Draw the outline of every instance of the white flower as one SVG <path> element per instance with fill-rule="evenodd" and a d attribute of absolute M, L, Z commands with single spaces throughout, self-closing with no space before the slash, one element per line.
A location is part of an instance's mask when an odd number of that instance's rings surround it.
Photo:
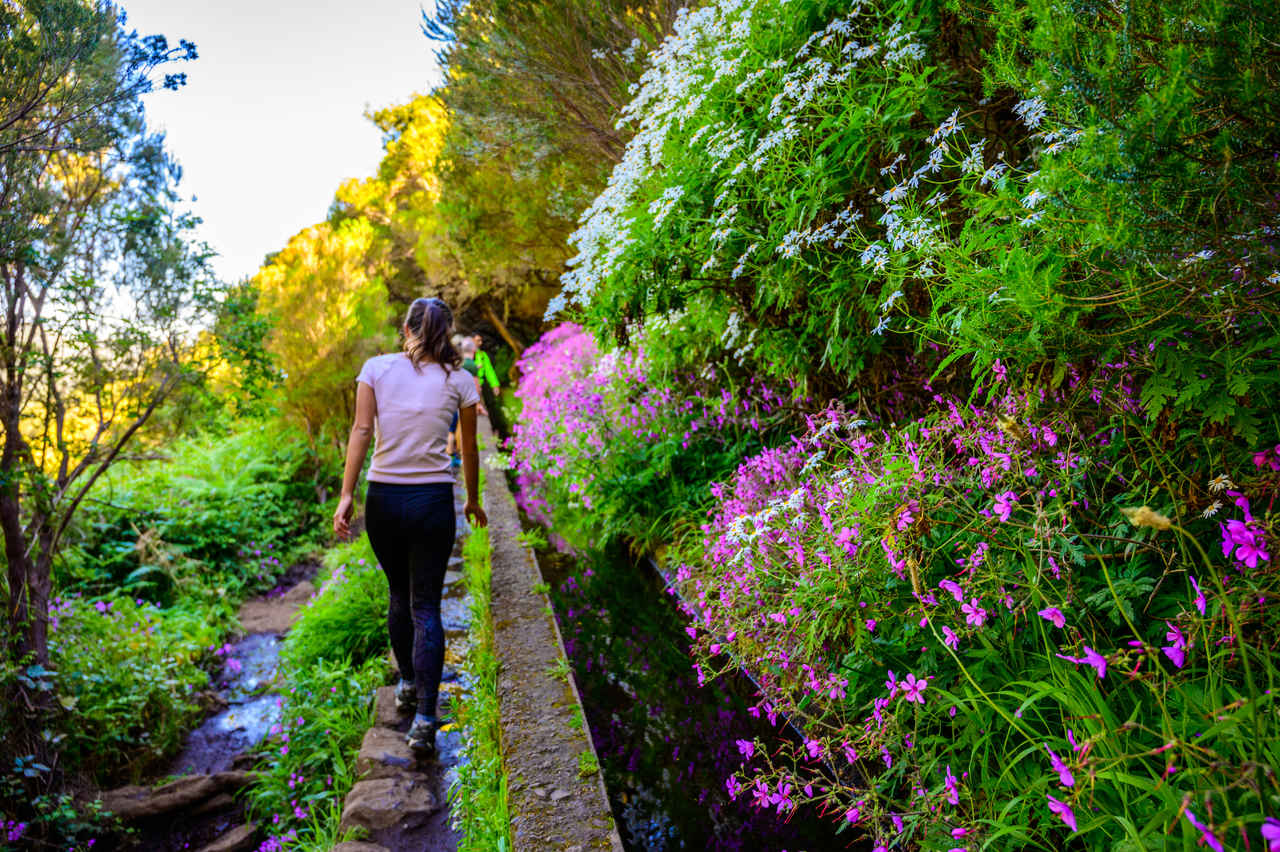
<path fill-rule="evenodd" d="M 1207 519 L 1214 516 L 1221 509 L 1223 504 L 1220 500 L 1216 500 L 1202 511 L 1202 518 Z"/>
<path fill-rule="evenodd" d="M 958 116 L 959 110 L 957 109 L 945 120 L 941 124 L 928 139 L 929 144 L 936 144 L 964 127 L 958 121 Z"/>
<path fill-rule="evenodd" d="M 984 157 L 984 151 L 986 140 L 985 138 L 977 142 L 971 144 L 969 152 L 960 164 L 961 171 L 967 174 L 978 174 L 983 171 Z"/>
<path fill-rule="evenodd" d="M 1012 109 L 1029 128 L 1034 129 L 1040 126 L 1047 112 L 1047 106 L 1044 100 L 1038 96 L 1018 102 Z"/>
<path fill-rule="evenodd" d="M 1033 209 L 1047 196 L 1038 189 L 1033 189 L 1020 202 L 1022 206 L 1028 209 Z"/>

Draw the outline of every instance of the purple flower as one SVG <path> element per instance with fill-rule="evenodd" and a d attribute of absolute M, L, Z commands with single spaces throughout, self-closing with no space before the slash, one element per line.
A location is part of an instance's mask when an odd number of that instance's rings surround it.
<path fill-rule="evenodd" d="M 975 598 L 962 606 L 962 610 L 966 615 L 966 623 L 976 627 L 980 627 L 984 624 L 987 617 L 987 611 L 981 607 L 979 599 Z"/>
<path fill-rule="evenodd" d="M 1087 664 L 1094 667 L 1097 672 L 1098 679 L 1102 679 L 1105 677 L 1107 665 L 1107 659 L 1088 646 L 1084 646 L 1085 657 L 1080 658 L 1072 657 L 1060 654 L 1054 654 L 1059 658 L 1078 664 Z"/>
<path fill-rule="evenodd" d="M 1073 832 L 1078 830 L 1075 814 L 1070 806 L 1064 802 L 1057 799 L 1051 795 L 1047 795 L 1050 811 L 1059 816 L 1062 820 Z"/>
<path fill-rule="evenodd" d="M 1185 637 L 1179 627 L 1166 621 L 1167 629 L 1166 640 L 1172 644 L 1161 648 L 1162 652 L 1170 659 L 1177 668 L 1182 668 L 1185 663 L 1185 652 L 1188 646 Z"/>
<path fill-rule="evenodd" d="M 888 691 L 891 698 L 896 696 L 900 684 L 896 679 L 895 673 L 891 670 L 889 670 L 887 679 L 885 682 L 885 686 Z"/>
<path fill-rule="evenodd" d="M 1224 847 L 1213 832 L 1196 818 L 1193 812 L 1188 809 L 1184 811 L 1184 815 L 1190 824 L 1202 833 L 1201 841 L 1216 852 L 1224 852 Z"/>
<path fill-rule="evenodd" d="M 1262 533 L 1251 525 L 1248 521 L 1234 519 L 1220 525 L 1222 536 L 1222 546 L 1224 557 L 1230 557 L 1234 548 L 1236 560 L 1253 569 L 1257 567 L 1259 560 L 1268 561 L 1270 557 L 1267 551 Z"/>
<path fill-rule="evenodd" d="M 1261 833 L 1262 837 L 1267 844 L 1268 852 L 1280 852 L 1280 820 L 1272 817 L 1266 817 L 1261 828 Z"/>
<path fill-rule="evenodd" d="M 1007 522 L 1010 518 L 1013 507 L 1018 501 L 1018 497 L 1013 491 L 1006 491 L 996 496 L 993 509 L 996 515 L 1001 522 Z"/>
<path fill-rule="evenodd" d="M 779 780 L 777 793 L 772 794 L 769 798 L 769 802 L 777 806 L 777 813 L 781 814 L 783 812 L 794 808 L 794 803 L 790 797 L 792 786 L 791 784 L 785 784 Z"/>
<path fill-rule="evenodd" d="M 1051 607 L 1038 611 L 1038 615 L 1054 624 L 1058 628 L 1065 628 L 1065 616 L 1057 607 Z"/>
<path fill-rule="evenodd" d="M 907 677 L 900 685 L 907 701 L 925 704 L 922 694 L 927 685 L 927 678 L 923 678 L 917 679 L 913 673 L 909 673 Z"/>
<path fill-rule="evenodd" d="M 948 626 L 945 625 L 941 628 L 944 635 L 944 644 L 945 644 L 953 649 L 958 649 L 959 641 L 956 633 Z"/>
<path fill-rule="evenodd" d="M 1196 593 L 1195 604 L 1197 609 L 1203 617 L 1206 613 L 1206 599 L 1194 575 L 1189 575 L 1190 581 Z"/>
<path fill-rule="evenodd" d="M 952 771 L 949 763 L 946 767 L 944 779 L 944 784 L 946 791 L 946 797 L 948 802 L 953 805 L 959 805 L 958 786 L 958 782 Z M 899 827 L 899 833 L 901 833 L 901 827 Z"/>
<path fill-rule="evenodd" d="M 962 602 L 964 599 L 964 592 L 961 586 L 953 580 L 945 579 L 938 583 L 940 588 L 951 593 L 956 602 Z"/>
<path fill-rule="evenodd" d="M 754 742 L 741 739 L 737 739 L 735 743 L 740 753 L 743 757 L 748 759 L 753 756 L 755 748 Z"/>
<path fill-rule="evenodd" d="M 1061 785 L 1069 787 L 1074 786 L 1075 780 L 1068 766 L 1060 759 L 1058 755 L 1045 744 L 1044 746 L 1051 759 L 1052 769 L 1058 773 Z"/>

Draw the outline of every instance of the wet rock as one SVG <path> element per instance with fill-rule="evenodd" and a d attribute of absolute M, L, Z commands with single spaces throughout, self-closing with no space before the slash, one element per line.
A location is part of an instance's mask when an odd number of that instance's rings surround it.
<path fill-rule="evenodd" d="M 200 804 L 191 811 L 192 815 L 200 815 L 228 810 L 235 806 L 235 798 L 229 793 L 219 793 Z"/>
<path fill-rule="evenodd" d="M 198 703 L 202 710 L 206 715 L 210 715 L 226 709 L 229 703 L 224 696 L 213 690 L 206 689 L 199 692 L 196 697 Z"/>
<path fill-rule="evenodd" d="M 207 775 L 194 775 L 181 778 L 155 789 L 132 785 L 103 792 L 100 797 L 102 809 L 113 813 L 126 822 L 164 814 L 182 808 L 190 808 L 216 796 L 220 793 L 237 790 L 247 785 L 254 777 L 254 773 L 239 771 L 230 771 Z"/>
<path fill-rule="evenodd" d="M 392 778 L 417 768 L 417 758 L 406 742 L 404 735 L 387 728 L 375 727 L 366 731 L 356 762 L 357 776 L 367 779 Z"/>
<path fill-rule="evenodd" d="M 385 686 L 376 690 L 375 697 L 375 703 L 376 725 L 385 728 L 393 728 L 400 724 L 403 719 L 407 718 L 409 714 L 403 714 L 396 708 L 395 697 L 395 686 Z"/>
<path fill-rule="evenodd" d="M 199 852 L 245 852 L 255 847 L 255 839 L 256 825 L 248 824 L 234 828 L 211 843 L 203 847 Z"/>
<path fill-rule="evenodd" d="M 553 802 L 557 802 L 569 797 L 571 793 L 562 789 L 556 789 L 550 794 L 550 798 Z"/>
<path fill-rule="evenodd" d="M 435 813 L 443 806 L 425 785 L 404 776 L 360 781 L 353 786 L 347 796 L 340 824 L 341 831 L 361 827 L 373 832 L 381 831 L 399 823 L 403 827 L 422 825 Z"/>

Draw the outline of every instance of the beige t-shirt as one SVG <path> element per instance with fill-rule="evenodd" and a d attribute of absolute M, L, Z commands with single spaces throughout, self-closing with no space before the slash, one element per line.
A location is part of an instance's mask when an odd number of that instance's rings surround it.
<path fill-rule="evenodd" d="M 368 476 L 369 481 L 399 484 L 414 484 L 455 481 L 447 451 L 446 439 L 454 413 L 463 407 L 477 404 L 479 400 L 474 378 L 460 367 L 447 371 L 438 363 L 425 363 L 417 369 L 403 352 L 373 357 L 365 362 L 356 380 L 373 388 L 376 406 L 374 453 Z"/>

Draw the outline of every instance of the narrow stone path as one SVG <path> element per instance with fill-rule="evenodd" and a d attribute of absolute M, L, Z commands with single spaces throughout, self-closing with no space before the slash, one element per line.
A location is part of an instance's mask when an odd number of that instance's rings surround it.
<path fill-rule="evenodd" d="M 514 852 L 587 852 L 591 850 L 622 851 L 598 764 L 598 759 L 582 716 L 581 701 L 563 649 L 563 642 L 546 595 L 536 588 L 543 580 L 532 550 L 518 539 L 521 529 L 517 508 L 504 477 L 493 472 L 487 478 L 483 502 L 489 517 L 492 570 L 492 607 L 496 650 L 501 663 L 498 687 L 505 770 L 508 778 Z M 485 420 L 481 423 L 486 448 L 498 446 Z"/>
<path fill-rule="evenodd" d="M 341 829 L 362 828 L 368 832 L 369 841 L 339 843 L 332 852 L 455 852 L 458 842 L 450 822 L 446 797 L 461 755 L 462 733 L 455 729 L 443 730 L 437 735 L 438 757 L 421 761 L 404 740 L 413 715 L 396 712 L 393 686 L 380 688 L 375 695 L 376 724 L 365 735 L 355 766 L 359 779 L 345 798 Z M 440 712 L 442 717 L 467 689 L 461 670 L 466 655 L 471 607 L 462 577 L 462 544 L 469 529 L 464 515 L 462 488 L 455 490 L 455 512 L 458 518 L 458 533 L 446 576 L 441 609 L 446 639 L 445 662 L 441 685 Z"/>

